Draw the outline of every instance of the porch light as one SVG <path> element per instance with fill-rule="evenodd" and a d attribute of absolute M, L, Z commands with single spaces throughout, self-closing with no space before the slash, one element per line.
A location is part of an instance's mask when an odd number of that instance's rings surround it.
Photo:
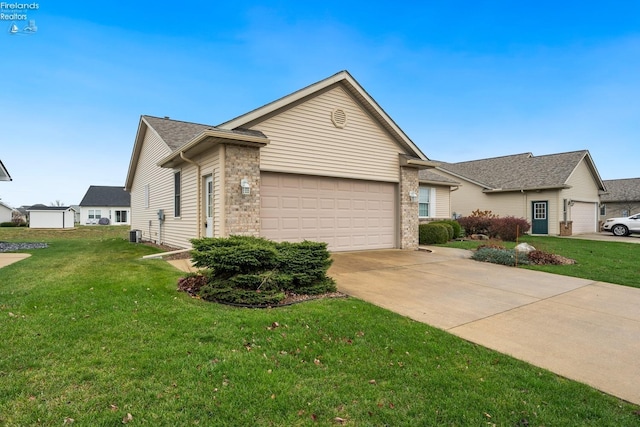
<path fill-rule="evenodd" d="M 247 179 L 245 178 L 244 177 L 241 181 L 240 185 L 241 187 L 241 194 L 244 195 L 249 195 L 250 193 L 250 185 Z"/>
<path fill-rule="evenodd" d="M 418 199 L 418 195 L 415 191 L 411 190 L 410 192 L 409 190 L 409 195 L 411 202 L 416 202 Z"/>

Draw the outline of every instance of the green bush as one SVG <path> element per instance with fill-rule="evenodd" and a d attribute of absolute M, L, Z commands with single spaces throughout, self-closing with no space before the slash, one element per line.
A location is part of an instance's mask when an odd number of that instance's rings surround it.
<path fill-rule="evenodd" d="M 287 293 L 314 295 L 336 291 L 335 281 L 325 275 L 332 262 L 325 243 L 305 241 L 298 243 L 278 243 L 260 238 L 243 236 L 216 239 L 206 238 L 192 240 L 193 247 L 192 258 L 196 267 L 210 270 L 208 283 L 201 287 L 199 294 L 203 299 L 240 304 L 263 305 L 272 305 L 284 299 Z"/>
<path fill-rule="evenodd" d="M 438 220 L 430 223 L 442 224 L 446 224 L 450 225 L 453 229 L 453 235 L 450 239 L 455 239 L 463 237 L 463 231 L 462 227 L 458 221 L 450 219 L 446 219 L 442 220 Z"/>
<path fill-rule="evenodd" d="M 455 235 L 455 231 L 452 225 L 443 221 L 433 221 L 435 222 L 430 222 L 430 224 L 436 224 L 444 226 L 447 230 L 449 236 L 448 240 L 452 240 L 453 239 Z"/>
<path fill-rule="evenodd" d="M 426 223 L 428 224 L 419 224 L 419 244 L 441 244 L 449 242 L 449 232 L 446 226 L 443 224 Z"/>
<path fill-rule="evenodd" d="M 474 252 L 471 258 L 475 260 L 508 266 L 516 266 L 516 254 L 515 250 L 492 248 L 494 247 L 483 247 Z M 528 264 L 526 255 L 522 254 L 518 254 L 517 259 L 518 264 Z"/>
<path fill-rule="evenodd" d="M 1 224 L 0 222 L 0 227 L 16 227 L 19 225 L 13 222 L 2 222 Z"/>

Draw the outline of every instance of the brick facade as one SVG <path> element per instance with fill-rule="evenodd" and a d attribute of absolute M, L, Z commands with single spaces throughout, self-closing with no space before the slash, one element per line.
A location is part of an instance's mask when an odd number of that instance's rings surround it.
<path fill-rule="evenodd" d="M 417 194 L 419 188 L 418 169 L 409 167 L 400 167 L 400 183 L 399 187 L 400 195 L 400 248 L 416 250 L 418 248 L 419 220 L 418 201 L 411 201 L 410 192 L 414 192 Z"/>
<path fill-rule="evenodd" d="M 225 193 L 225 235 L 245 235 L 260 236 L 260 148 L 230 145 L 225 146 L 224 168 L 225 174 L 224 179 Z M 241 189 L 241 180 L 246 178 L 250 186 L 250 195 L 243 195 Z"/>

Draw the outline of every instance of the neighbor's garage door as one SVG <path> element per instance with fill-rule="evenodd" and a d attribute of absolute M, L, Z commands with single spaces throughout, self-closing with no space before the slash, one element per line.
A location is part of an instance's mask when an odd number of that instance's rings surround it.
<path fill-rule="evenodd" d="M 591 233 L 596 232 L 597 224 L 597 207 L 596 203 L 580 202 L 576 201 L 571 208 L 572 232 L 575 234 Z"/>
<path fill-rule="evenodd" d="M 261 236 L 280 241 L 295 241 L 310 240 L 327 242 L 330 250 L 338 251 L 391 248 L 395 248 L 395 216 L 396 184 L 391 183 L 263 172 L 261 176 Z"/>

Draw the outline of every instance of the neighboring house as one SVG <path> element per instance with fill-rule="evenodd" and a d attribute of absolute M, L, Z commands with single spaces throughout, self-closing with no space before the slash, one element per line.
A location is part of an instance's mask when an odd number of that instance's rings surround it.
<path fill-rule="evenodd" d="M 332 251 L 384 248 L 418 248 L 418 170 L 435 166 L 347 71 L 343 71 L 257 109 L 217 126 L 204 125 L 148 116 L 141 116 L 132 154 L 125 189 L 131 192 L 131 228 L 141 230 L 142 238 L 176 247 L 191 247 L 190 239 L 205 236 L 253 235 L 281 241 L 313 240 L 326 242 Z"/>
<path fill-rule="evenodd" d="M 500 216 L 513 216 L 527 219 L 532 225 L 531 234 L 552 235 L 566 235 L 597 232 L 598 226 L 600 195 L 606 190 L 588 150 L 539 156 L 528 153 L 456 163 L 441 163 L 436 170 L 445 177 L 463 182 L 458 190 L 451 193 L 451 209 L 458 215 L 466 216 L 477 210 L 488 210 Z"/>
<path fill-rule="evenodd" d="M 81 223 L 80 222 L 80 215 L 81 209 L 79 205 L 70 205 L 71 208 L 75 211 L 74 214 L 74 222 L 77 224 Z"/>
<path fill-rule="evenodd" d="M 12 179 L 4 165 L 0 159 L 0 181 L 11 181 Z"/>
<path fill-rule="evenodd" d="M 131 225 L 131 200 L 130 193 L 126 191 L 123 186 L 95 186 L 91 185 L 80 203 L 80 217 L 79 222 L 82 224 L 97 224 L 101 218 L 109 218 L 109 224 L 116 225 Z"/>
<path fill-rule="evenodd" d="M 624 217 L 630 216 L 640 212 L 640 178 L 625 179 L 605 180 L 604 182 L 607 192 L 601 196 L 600 218 L 603 220 L 607 218 Z"/>
<path fill-rule="evenodd" d="M 420 224 L 440 219 L 451 219 L 454 213 L 451 208 L 451 193 L 459 188 L 461 184 L 460 182 L 446 177 L 435 172 L 430 169 L 419 170 L 419 186 L 418 199 L 419 207 L 418 212 Z"/>
<path fill-rule="evenodd" d="M 61 229 L 74 228 L 75 224 L 74 220 L 75 212 L 71 207 L 57 206 L 34 205 L 28 209 L 29 215 L 29 228 L 44 228 Z"/>
<path fill-rule="evenodd" d="M 7 205 L 0 201 L 0 223 L 8 222 L 12 222 L 12 217 L 13 209 Z"/>

